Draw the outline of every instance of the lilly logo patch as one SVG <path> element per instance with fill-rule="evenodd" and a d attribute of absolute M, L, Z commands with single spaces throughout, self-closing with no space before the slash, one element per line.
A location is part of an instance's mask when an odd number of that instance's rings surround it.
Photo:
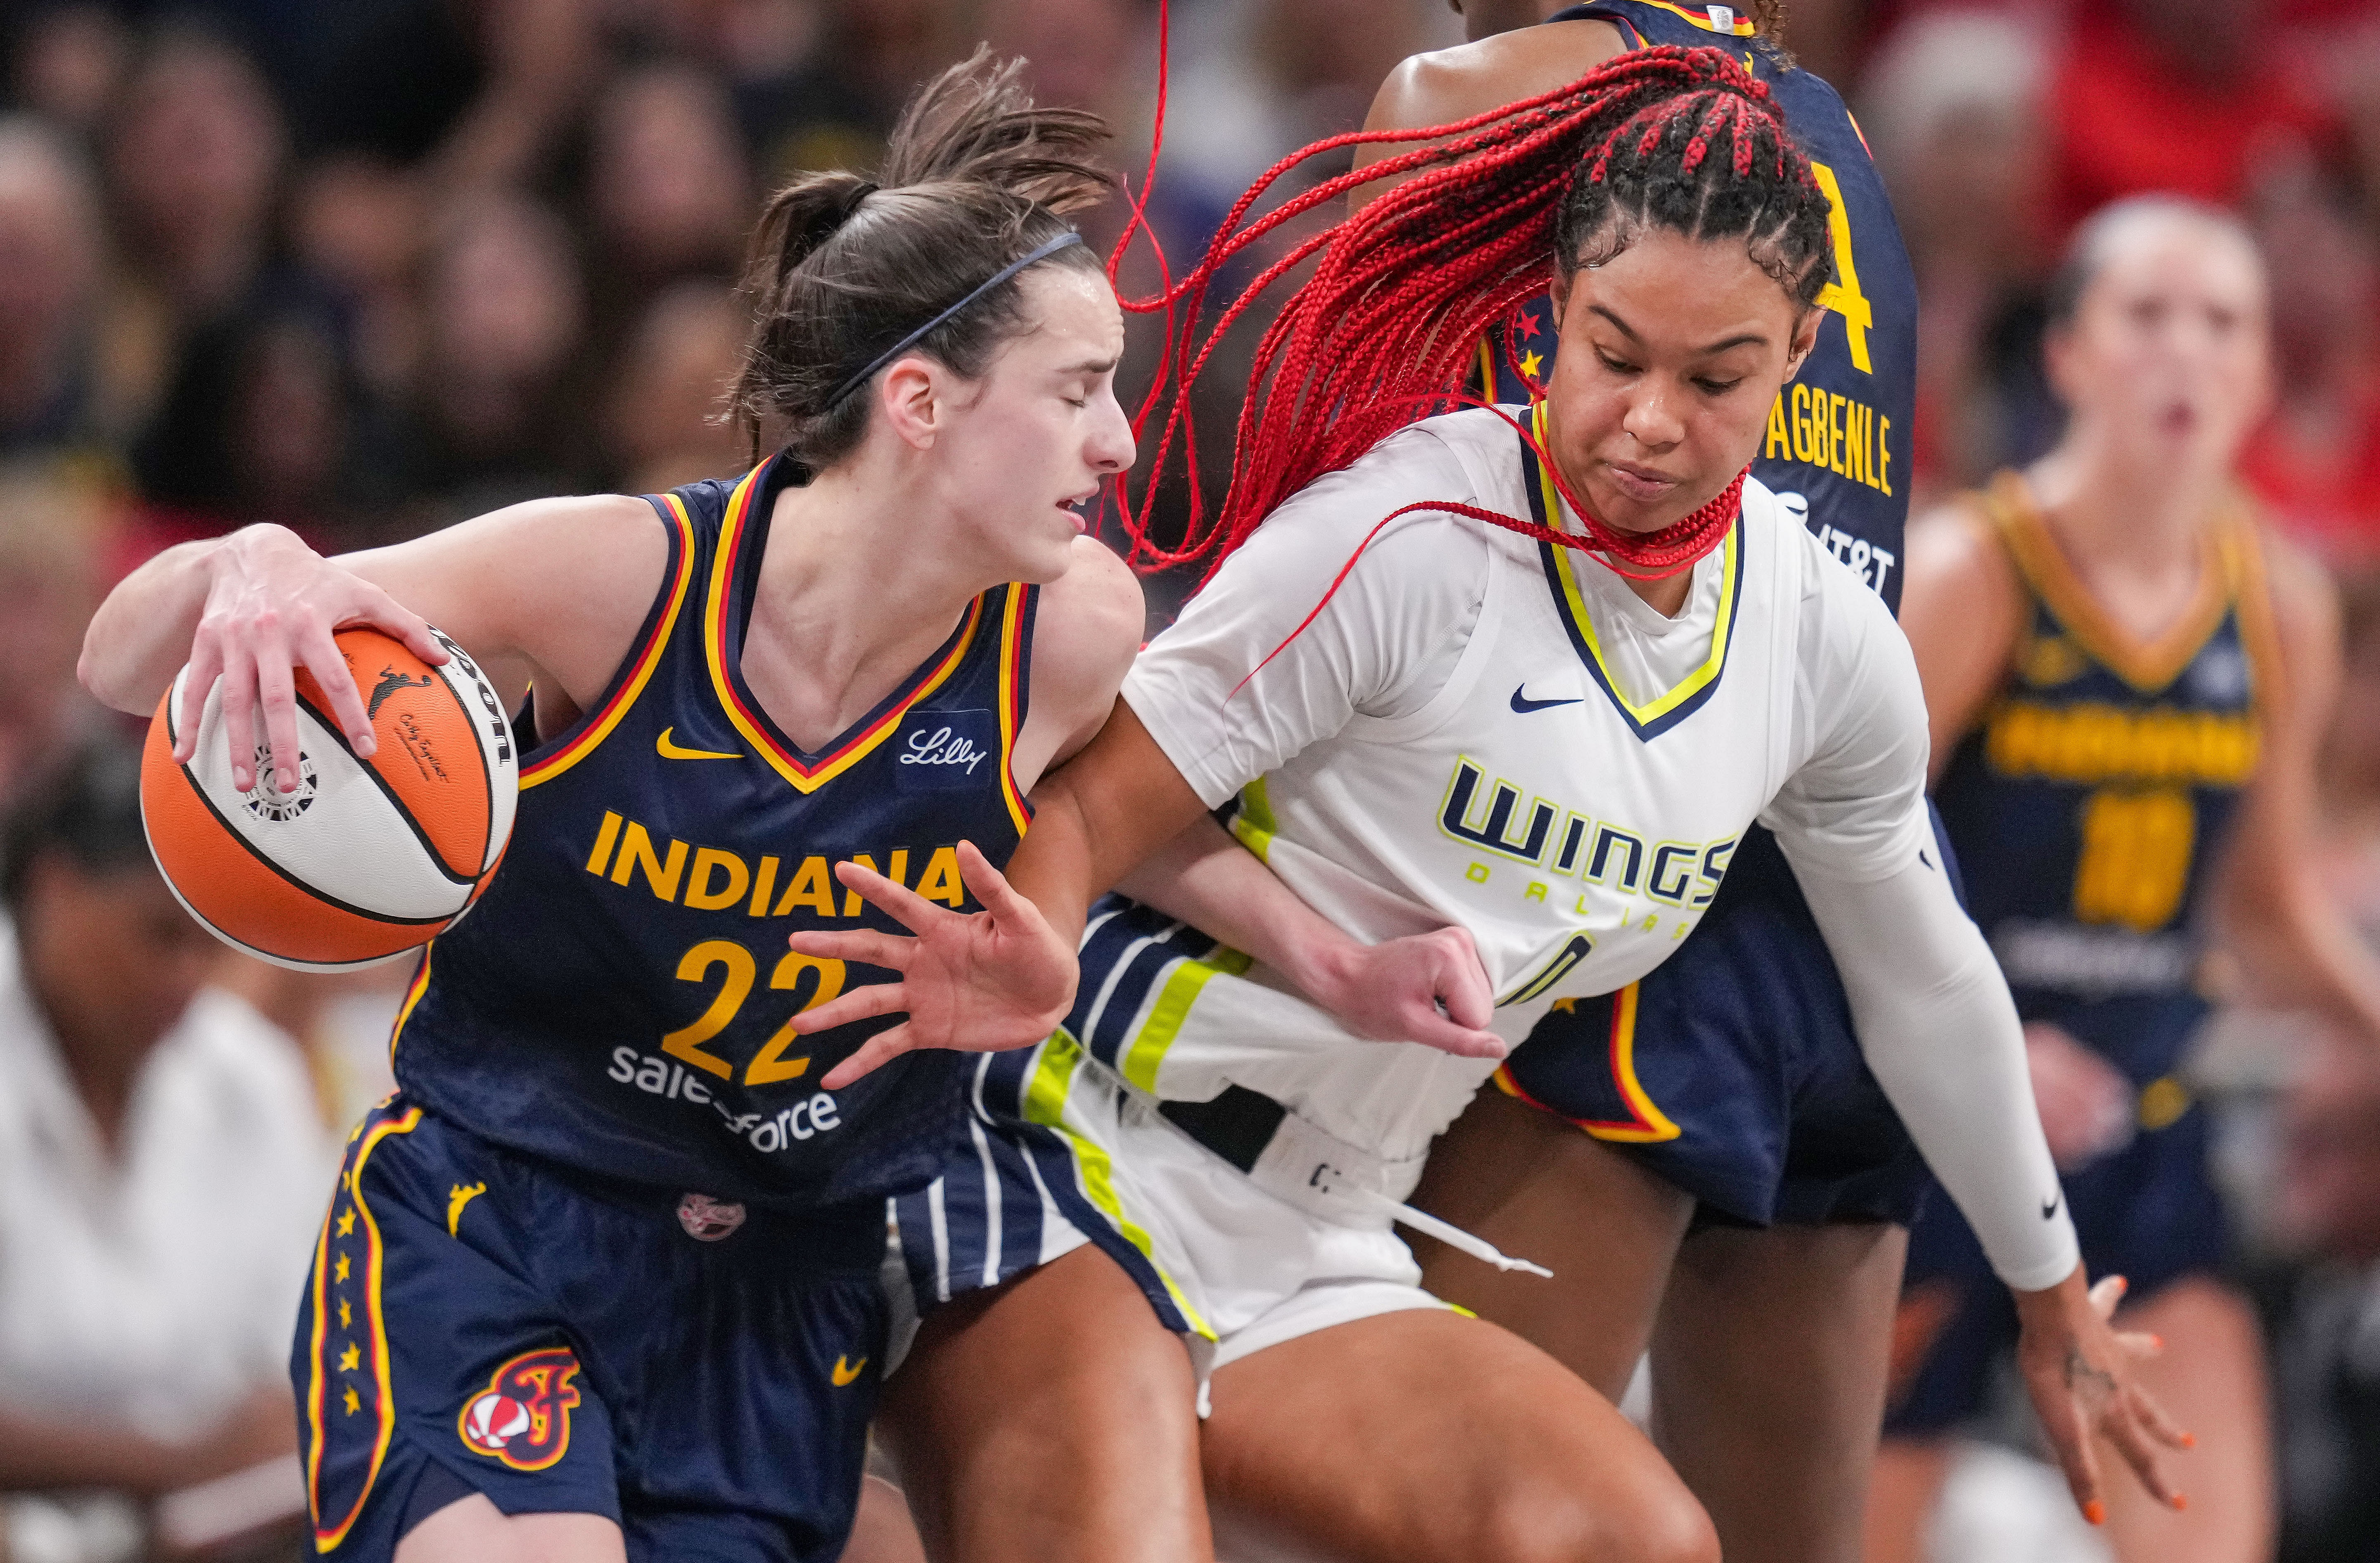
<path fill-rule="evenodd" d="M 896 754 L 896 785 L 901 791 L 950 790 L 997 783 L 1000 745 L 995 714 L 988 709 L 917 713 L 902 734 Z"/>
<path fill-rule="evenodd" d="M 467 1402 L 457 1419 L 458 1435 L 467 1447 L 517 1471 L 543 1471 L 563 1459 L 569 1443 L 570 1410 L 582 1402 L 576 1380 L 581 1367 L 568 1348 L 547 1348 L 516 1356 L 496 1370 L 486 1389 Z"/>

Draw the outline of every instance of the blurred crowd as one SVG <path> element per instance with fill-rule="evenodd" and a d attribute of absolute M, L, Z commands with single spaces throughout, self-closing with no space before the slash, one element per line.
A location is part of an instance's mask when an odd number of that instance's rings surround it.
<path fill-rule="evenodd" d="M 256 1345 L 287 1327 L 287 1288 L 197 1286 L 188 1264 L 294 1284 L 339 1138 L 384 1081 L 385 983 L 327 983 L 237 964 L 190 932 L 147 867 L 127 791 L 130 740 L 73 682 L 82 624 L 105 586 L 162 545 L 268 520 L 330 552 L 399 540 L 536 495 L 658 489 L 747 465 L 747 438 L 718 416 L 745 320 L 735 282 L 760 193 L 797 169 L 869 165 L 907 91 L 980 41 L 1027 58 L 1038 97 L 1105 114 L 1138 190 L 1157 93 L 1157 0 L 13 0 L 0 8 L 0 814 L 12 821 L 0 959 L 0 1560 L 42 1563 L 214 1548 L 285 1509 L 294 1474 L 237 1484 L 292 1447 L 278 1360 Z M 2171 189 L 2235 206 L 2252 223 L 2269 262 L 2279 400 L 2242 473 L 2269 522 L 2319 554 L 2342 582 L 2350 672 L 2325 771 L 2327 872 L 2380 941 L 2380 0 L 1793 0 L 1786 43 L 1851 100 L 1893 192 L 1923 299 L 1916 506 L 2041 454 L 2059 427 L 2038 359 L 2048 273 L 2071 226 L 2113 197 Z M 2380 1067 L 2368 1048 L 2253 1009 L 2251 981 L 2204 1063 L 2272 1325 L 2289 1557 L 2380 1557 Z M 1172 0 L 1168 122 L 1148 217 L 1171 258 L 1195 254 L 1246 184 L 1293 148 L 1359 124 L 1378 82 L 1402 56 L 1462 38 L 1445 0 Z M 225 1147 L 251 1149 L 273 1176 L 240 1186 Z M 1126 292 L 1146 293 L 1158 275 L 1145 246 L 1125 269 Z M 1101 244 L 1123 231 L 1122 199 L 1087 224 Z M 1208 392 L 1228 426 L 1230 353 Z M 1145 374 L 1155 326 L 1135 323 Z M 58 1497 L 104 1488 L 137 1502 Z"/>

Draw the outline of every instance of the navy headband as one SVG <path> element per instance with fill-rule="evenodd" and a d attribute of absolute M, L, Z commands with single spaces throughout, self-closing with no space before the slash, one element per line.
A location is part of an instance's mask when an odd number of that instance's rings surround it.
<path fill-rule="evenodd" d="M 855 374 L 843 381 L 827 398 L 823 410 L 829 412 L 884 367 L 917 345 L 919 341 L 994 288 L 1028 267 L 1069 247 L 1085 242 L 1079 234 L 1071 230 L 1050 239 L 1000 270 L 964 297 L 913 331 Z"/>

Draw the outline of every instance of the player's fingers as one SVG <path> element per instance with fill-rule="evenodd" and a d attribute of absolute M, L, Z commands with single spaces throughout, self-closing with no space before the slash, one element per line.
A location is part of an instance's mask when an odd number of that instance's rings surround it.
<path fill-rule="evenodd" d="M 831 1092 L 844 1088 L 915 1045 L 909 1027 L 904 1023 L 870 1038 L 857 1051 L 828 1071 L 820 1081 L 821 1089 Z"/>
<path fill-rule="evenodd" d="M 956 849 L 962 878 L 971 894 L 992 914 L 996 922 L 1012 927 L 1041 922 L 1038 910 L 1028 898 L 1014 890 L 997 868 L 968 840 L 960 841 Z"/>
<path fill-rule="evenodd" d="M 300 785 L 300 749 L 294 683 L 294 671 L 286 644 L 276 632 L 266 635 L 259 645 L 256 665 L 258 691 L 273 767 L 274 788 L 285 795 L 296 792 Z"/>
<path fill-rule="evenodd" d="M 905 983 L 874 983 L 856 988 L 826 1004 L 815 1007 L 797 1015 L 791 1023 L 796 1034 L 809 1034 L 825 1032 L 855 1021 L 905 1010 L 908 1003 Z"/>
<path fill-rule="evenodd" d="M 2037 1403 L 2044 1430 L 2079 1509 L 2092 1525 L 2104 1524 L 2105 1513 L 2099 1470 L 2088 1427 L 2074 1396 L 2062 1391 L 2051 1397 L 2046 1405 Z"/>
<path fill-rule="evenodd" d="M 329 630 L 318 627 L 301 638 L 299 649 L 301 660 L 327 701 L 333 715 L 356 755 L 368 758 L 376 752 L 377 744 L 370 715 L 347 665 Z"/>
<path fill-rule="evenodd" d="M 790 935 L 789 945 L 795 952 L 808 956 L 832 959 L 905 971 L 917 948 L 917 939 L 869 930 L 848 931 L 804 931 Z"/>
<path fill-rule="evenodd" d="M 1501 1038 L 1490 1032 L 1461 1024 L 1438 1013 L 1435 1006 L 1426 1010 L 1400 1007 L 1406 1038 L 1456 1056 L 1501 1060 L 1508 1051 Z"/>
<path fill-rule="evenodd" d="M 2092 1306 L 2101 1319 L 2108 1319 L 2129 1290 L 2129 1281 L 2120 1274 L 2111 1274 L 2102 1277 L 2091 1286 L 2088 1295 Z"/>
<path fill-rule="evenodd" d="M 896 882 L 855 861 L 838 862 L 835 871 L 840 883 L 919 936 L 935 928 L 938 919 L 955 918 L 959 915 L 921 898 Z"/>
<path fill-rule="evenodd" d="M 196 754 L 200 716 L 207 697 L 222 667 L 222 650 L 217 637 L 203 632 L 196 641 L 182 681 L 184 705 L 173 755 L 177 763 L 186 763 Z"/>
<path fill-rule="evenodd" d="M 2162 1355 L 2164 1344 L 2161 1337 L 2150 1332 L 2115 1332 L 2114 1338 L 2129 1356 L 2137 1360 L 2149 1360 Z"/>
<path fill-rule="evenodd" d="M 2145 1489 L 2159 1501 L 2179 1508 L 2180 1494 L 2167 1477 L 2156 1447 L 2131 1404 L 2121 1403 L 2103 1419 L 2102 1434 L 2112 1442 Z"/>
<path fill-rule="evenodd" d="M 2181 1449 L 2192 1448 L 2197 1444 L 2194 1435 L 2179 1424 L 2154 1396 L 2137 1384 L 2130 1391 L 2136 1414 L 2141 1423 L 2156 1441 L 2171 1448 Z"/>
<path fill-rule="evenodd" d="M 1462 934 L 1461 947 L 1451 951 L 1438 979 L 1437 997 L 1444 1004 L 1448 1017 L 1457 1025 L 1475 1032 L 1484 1032 L 1495 1011 L 1493 995 L 1467 931 L 1456 931 Z"/>
<path fill-rule="evenodd" d="M 402 606 L 383 590 L 358 578 L 361 590 L 359 602 L 344 622 L 368 624 L 402 641 L 415 654 L 432 665 L 444 665 L 450 656 L 423 618 Z"/>
<path fill-rule="evenodd" d="M 225 645 L 218 682 L 223 735 L 228 750 L 234 788 L 245 793 L 255 787 L 254 764 L 257 748 L 255 721 L 256 678 L 253 663 L 243 646 L 236 639 Z"/>

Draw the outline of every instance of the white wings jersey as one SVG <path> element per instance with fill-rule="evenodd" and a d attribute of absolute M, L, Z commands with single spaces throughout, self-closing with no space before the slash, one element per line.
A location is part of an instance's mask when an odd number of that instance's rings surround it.
<path fill-rule="evenodd" d="M 1296 893 L 1346 931 L 1370 943 L 1455 923 L 1471 931 L 1500 1004 L 1493 1029 L 1516 1045 L 1557 998 L 1611 992 L 1645 975 L 1679 946 L 1705 912 L 1747 824 L 1769 824 L 1797 868 L 1863 881 L 1895 872 L 1931 840 L 1923 799 L 1927 737 L 1922 695 L 1908 646 L 1880 600 L 1756 482 L 1746 481 L 1740 524 L 1695 569 L 1686 608 L 1665 619 L 1593 557 L 1456 515 L 1425 512 L 1401 518 L 1362 546 L 1381 518 L 1403 504 L 1439 498 L 1575 526 L 1511 428 L 1491 411 L 1475 409 L 1418 423 L 1296 495 L 1266 521 L 1135 664 L 1123 693 L 1150 733 L 1210 808 L 1240 794 L 1235 831 Z M 1331 1133 L 1392 1159 L 1418 1154 L 1469 1099 L 1493 1065 L 1353 1036 L 1261 966 L 1238 974 L 1227 962 L 1155 1030 L 1137 1024 L 1139 1077 L 1163 1096 L 1203 1101 L 1233 1082 L 1279 1099 Z M 1310 624 L 1292 636 L 1361 546 L 1363 555 Z"/>

